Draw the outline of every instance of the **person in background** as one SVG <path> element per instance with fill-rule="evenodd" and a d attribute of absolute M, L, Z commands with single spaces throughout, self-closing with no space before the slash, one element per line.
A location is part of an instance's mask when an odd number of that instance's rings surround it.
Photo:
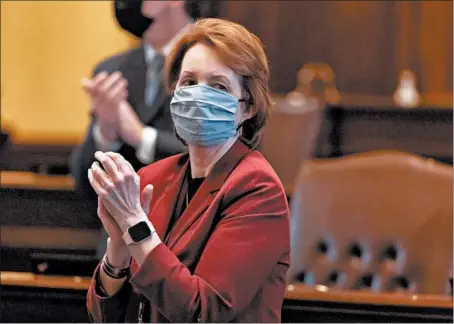
<path fill-rule="evenodd" d="M 186 149 L 175 136 L 169 110 L 170 97 L 164 88 L 161 76 L 164 60 L 175 44 L 193 25 L 193 21 L 201 16 L 204 8 L 206 15 L 217 16 L 215 1 L 210 4 L 205 1 L 157 1 L 115 0 L 115 14 L 120 27 L 143 40 L 138 47 L 108 58 L 96 66 L 91 79 L 83 79 L 82 86 L 91 99 L 91 107 L 92 119 L 83 142 L 74 152 L 71 159 L 71 172 L 75 178 L 76 188 L 93 193 L 87 177 L 87 171 L 94 160 L 93 156 L 96 151 L 114 151 L 120 153 L 136 170 L 147 164 L 183 151 Z"/>
<path fill-rule="evenodd" d="M 167 63 L 166 74 L 167 86 L 174 92 L 169 108 L 178 136 L 187 144 L 189 153 L 179 154 L 148 165 L 137 172 L 120 154 L 112 152 L 95 152 L 96 160 L 88 171 L 89 181 L 98 196 L 98 215 L 109 235 L 106 254 L 95 271 L 87 296 L 87 306 L 92 322 L 246 322 L 251 323 L 280 322 L 285 289 L 285 280 L 290 261 L 290 246 L 289 209 L 284 189 L 278 177 L 270 165 L 256 148 L 269 115 L 270 104 L 268 63 L 260 40 L 239 24 L 219 19 L 202 19 L 178 42 Z"/>

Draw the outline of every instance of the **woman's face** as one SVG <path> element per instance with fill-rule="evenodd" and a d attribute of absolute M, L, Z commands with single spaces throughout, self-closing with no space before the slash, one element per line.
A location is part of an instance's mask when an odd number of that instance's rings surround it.
<path fill-rule="evenodd" d="M 166 10 L 170 2 L 171 1 L 142 1 L 141 9 L 142 15 L 148 18 L 155 18 L 159 16 L 160 14 Z"/>
<path fill-rule="evenodd" d="M 188 86 L 202 84 L 224 91 L 233 95 L 240 99 L 244 97 L 241 84 L 241 77 L 220 61 L 215 51 L 207 45 L 201 43 L 197 43 L 187 51 L 182 62 L 180 75 L 176 87 Z M 237 123 L 241 122 L 244 118 L 244 102 L 237 108 Z"/>

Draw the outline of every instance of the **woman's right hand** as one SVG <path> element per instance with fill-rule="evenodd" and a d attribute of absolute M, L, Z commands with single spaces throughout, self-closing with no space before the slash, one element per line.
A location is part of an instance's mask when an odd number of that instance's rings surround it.
<path fill-rule="evenodd" d="M 105 207 L 100 197 L 98 197 L 98 208 L 97 213 L 109 237 L 107 240 L 107 248 L 105 252 L 110 264 L 116 268 L 127 268 L 130 264 L 131 255 L 127 246 L 123 240 L 121 231 L 114 218 L 109 213 Z M 127 278 L 116 279 L 111 277 L 103 270 L 100 270 L 99 277 L 101 281 L 101 285 L 108 296 L 113 296 L 120 290 Z"/>
<path fill-rule="evenodd" d="M 106 253 L 110 263 L 114 266 L 120 268 L 126 268 L 129 264 L 131 255 L 129 250 L 123 239 L 123 233 L 113 217 L 109 213 L 105 207 L 100 197 L 98 197 L 98 208 L 97 213 L 102 223 L 104 228 L 109 236 Z M 146 215 L 148 215 L 153 191 L 153 187 L 149 185 L 143 189 L 141 196 L 141 205 Z"/>
<path fill-rule="evenodd" d="M 102 223 L 104 228 L 109 236 L 108 240 L 106 253 L 109 261 L 114 267 L 122 268 L 126 268 L 129 264 L 130 259 L 131 255 L 128 248 L 123 239 L 123 234 L 113 217 L 109 213 L 105 207 L 100 197 L 98 197 L 98 208 L 97 213 Z"/>

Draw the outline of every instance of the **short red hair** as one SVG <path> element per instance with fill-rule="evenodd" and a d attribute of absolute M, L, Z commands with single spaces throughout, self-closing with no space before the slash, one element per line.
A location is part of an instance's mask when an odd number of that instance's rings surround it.
<path fill-rule="evenodd" d="M 177 44 L 167 60 L 166 67 L 166 78 L 167 86 L 170 91 L 174 90 L 180 74 L 183 59 L 188 50 L 197 43 L 202 43 L 214 49 L 221 61 L 232 70 L 241 77 L 243 90 L 249 99 L 249 103 L 246 108 L 248 112 L 252 109 L 254 113 L 250 119 L 246 120 L 242 126 L 242 132 L 241 136 L 251 147 L 256 148 L 260 141 L 263 129 L 268 119 L 271 102 L 269 91 L 269 69 L 266 55 L 263 46 L 259 38 L 237 23 L 215 18 L 207 18 L 197 21 L 195 25 Z"/>

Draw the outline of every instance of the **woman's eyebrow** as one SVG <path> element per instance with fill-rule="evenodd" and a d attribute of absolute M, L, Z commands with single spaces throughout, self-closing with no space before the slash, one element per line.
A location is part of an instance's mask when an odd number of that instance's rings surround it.
<path fill-rule="evenodd" d="M 230 80 L 225 76 L 220 74 L 213 74 L 210 76 L 210 80 L 221 80 L 228 84 L 229 85 L 231 84 Z"/>
<path fill-rule="evenodd" d="M 216 80 L 220 80 L 227 84 L 225 85 L 231 86 L 231 82 L 229 78 L 222 74 L 220 74 L 216 72 L 207 72 L 206 74 L 205 72 L 205 77 L 211 81 Z M 180 77 L 195 77 L 199 74 L 195 72 L 190 70 L 185 70 L 181 72 Z"/>
<path fill-rule="evenodd" d="M 195 74 L 191 71 L 182 71 L 180 75 L 183 76 L 192 76 Z"/>

